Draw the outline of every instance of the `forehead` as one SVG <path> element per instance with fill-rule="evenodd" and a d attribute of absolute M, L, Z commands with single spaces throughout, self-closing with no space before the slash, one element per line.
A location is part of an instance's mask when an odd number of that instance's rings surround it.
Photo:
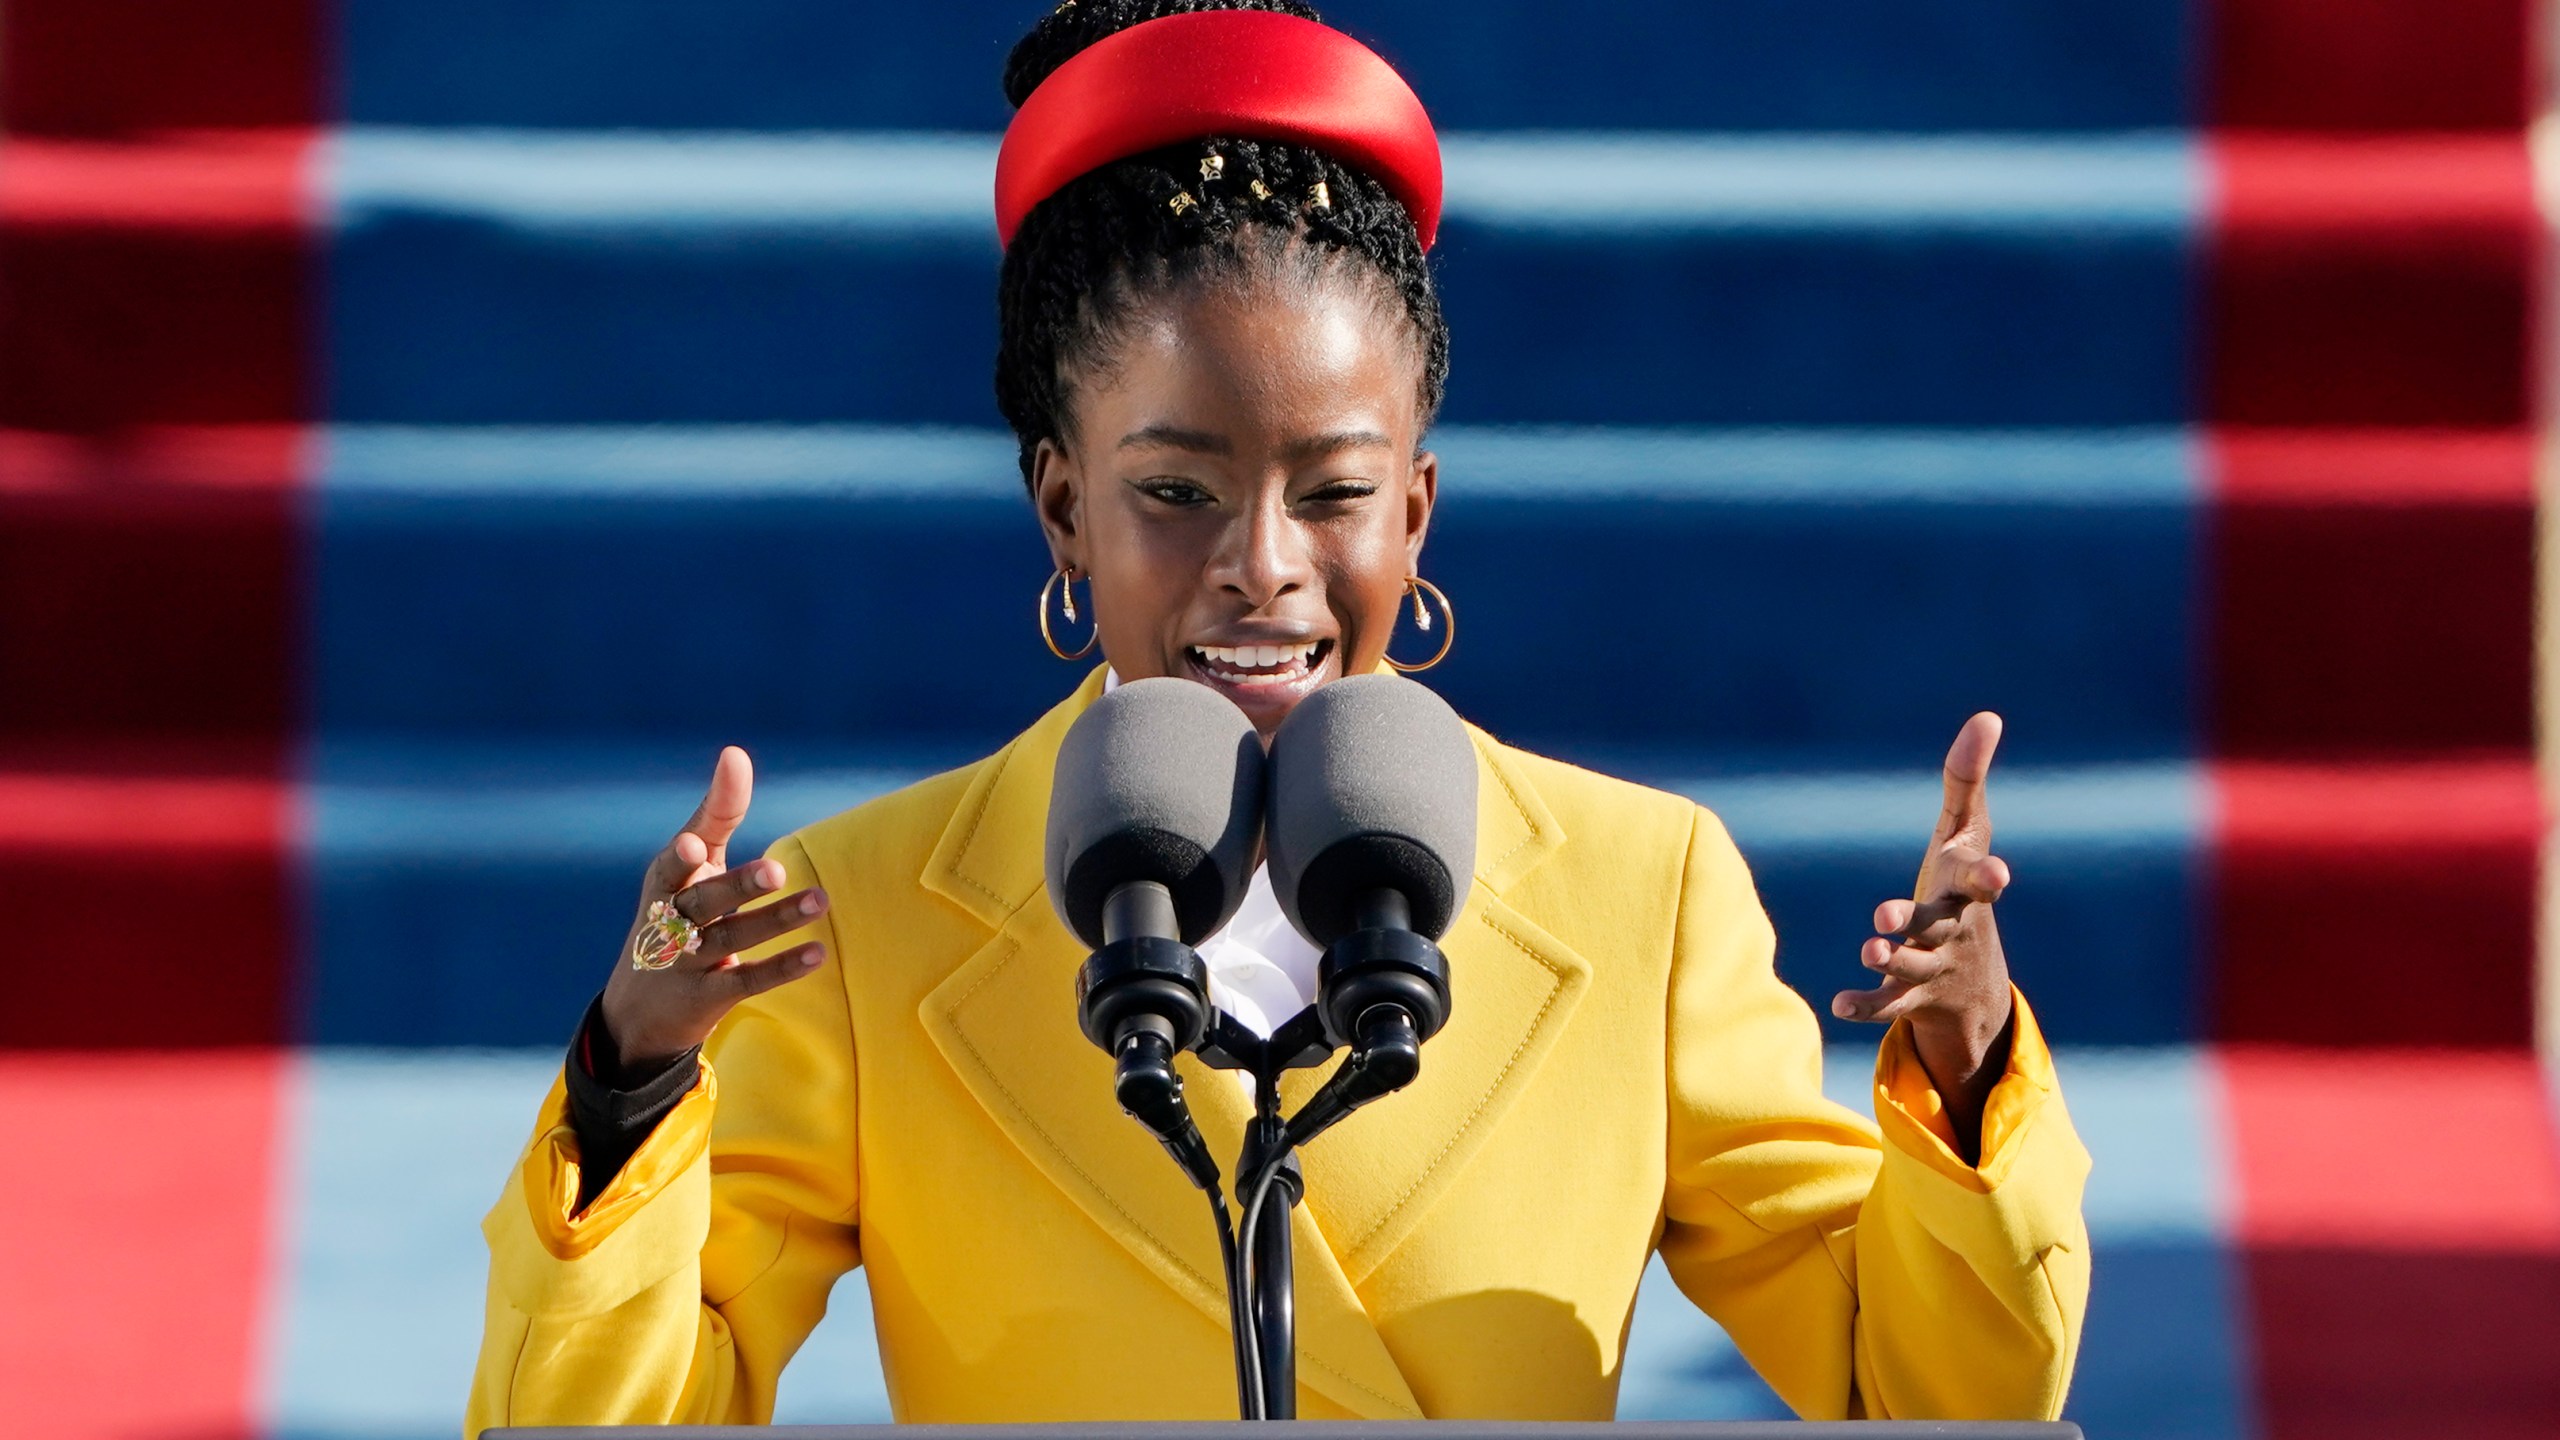
<path fill-rule="evenodd" d="M 1354 427 L 1408 435 L 1417 421 L 1419 362 L 1409 325 L 1382 286 L 1346 267 L 1328 266 L 1312 273 L 1293 265 L 1271 271 L 1190 277 L 1135 300 L 1119 334 L 1110 365 L 1080 385 L 1082 408 L 1100 428 L 1164 423 L 1234 432 L 1300 433 Z"/>

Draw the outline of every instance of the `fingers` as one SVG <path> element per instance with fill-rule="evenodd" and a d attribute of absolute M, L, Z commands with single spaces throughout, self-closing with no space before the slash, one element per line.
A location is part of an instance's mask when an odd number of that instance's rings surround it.
<path fill-rule="evenodd" d="M 742 999 L 768 991 L 813 972 L 825 959 L 825 947 L 820 942 L 809 942 L 752 962 L 729 962 L 712 971 L 706 978 L 729 989 L 737 998 Z"/>
<path fill-rule="evenodd" d="M 2005 861 L 1995 856 L 1971 857 L 1951 853 L 1941 867 L 1949 876 L 1946 887 L 1920 901 L 1896 898 L 1880 903 L 1871 917 L 1877 934 L 1900 938 L 1905 944 L 1922 949 L 1934 949 L 1950 941 L 1963 926 L 1965 910 L 1971 905 L 1996 903 L 2014 877 Z"/>
<path fill-rule="evenodd" d="M 1978 903 L 1995 903 L 2009 886 L 2013 878 L 2007 863 L 1998 856 L 1987 855 L 1950 867 L 1954 872 L 1949 881 L 1951 891 L 1970 901 Z"/>
<path fill-rule="evenodd" d="M 2003 729 L 2003 721 L 1996 713 L 1985 711 L 1969 717 L 1952 744 L 1942 770 L 1943 804 L 1931 841 L 1931 853 L 1955 838 L 1980 834 L 1975 849 L 1986 849 L 1991 835 L 1986 781 Z"/>
<path fill-rule="evenodd" d="M 715 872 L 726 864 L 726 846 L 746 814 L 752 791 L 752 764 L 745 750 L 731 745 L 721 751 L 704 798 L 673 840 L 655 856 L 644 877 L 642 903 L 665 899 L 704 878 L 706 868 Z"/>
<path fill-rule="evenodd" d="M 1918 1005 L 1920 993 L 1919 987 L 1889 975 L 1874 991 L 1845 990 L 1834 996 L 1831 1009 L 1834 1015 L 1843 1020 L 1864 1023 L 1889 1023 Z"/>
<path fill-rule="evenodd" d="M 784 868 L 778 861 L 764 859 L 693 882 L 670 898 L 676 909 L 698 925 L 705 925 L 762 896 L 772 893 L 786 881 Z"/>
<path fill-rule="evenodd" d="M 1860 961 L 1867 970 L 1913 985 L 1925 984 L 1945 971 L 1949 962 L 1940 952 L 1909 945 L 1898 945 L 1888 938 L 1878 937 L 1867 941 L 1861 946 Z"/>
<path fill-rule="evenodd" d="M 701 954 L 715 961 L 737 954 L 812 923 L 825 910 L 826 898 L 820 890 L 808 889 L 773 904 L 731 914 L 703 928 Z"/>
<path fill-rule="evenodd" d="M 669 898 L 702 877 L 709 868 L 710 848 L 699 836 L 688 830 L 680 833 L 653 858 L 644 878 L 642 904 Z"/>
<path fill-rule="evenodd" d="M 708 845 L 714 865 L 724 863 L 725 847 L 745 817 L 751 800 L 753 784 L 752 763 L 746 751 L 735 745 L 724 747 L 715 763 L 713 775 L 703 799 L 683 829 L 699 837 Z"/>

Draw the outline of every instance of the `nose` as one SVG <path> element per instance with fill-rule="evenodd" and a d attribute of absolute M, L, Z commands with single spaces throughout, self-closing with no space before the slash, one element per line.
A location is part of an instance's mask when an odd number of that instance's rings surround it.
<path fill-rule="evenodd" d="M 1251 610 L 1260 610 L 1310 583 L 1315 572 L 1304 526 L 1288 513 L 1284 495 L 1274 486 L 1227 526 L 1209 566 L 1207 578 L 1221 590 L 1240 596 Z"/>

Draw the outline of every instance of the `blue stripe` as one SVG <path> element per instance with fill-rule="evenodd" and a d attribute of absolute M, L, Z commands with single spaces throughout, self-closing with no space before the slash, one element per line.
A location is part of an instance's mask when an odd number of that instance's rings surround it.
<path fill-rule="evenodd" d="M 2157 425 L 2192 420 L 2191 332 L 2200 187 L 2193 147 L 2173 137 L 2061 140 L 1673 138 L 1618 135 L 1454 137 L 1441 273 L 1459 354 L 1450 419 L 1622 424 Z M 987 313 L 998 259 L 987 214 L 987 139 L 928 135 L 657 137 L 355 130 L 334 141 L 328 166 L 332 417 L 404 424 L 879 420 L 979 425 L 989 418 Z"/>
<path fill-rule="evenodd" d="M 2112 129 L 2197 124 L 2201 11 L 2156 0 L 1931 0 L 1838 0 L 1812 7 L 1795 0 L 1614 0 L 1604 9 L 1570 13 L 1538 0 L 1477 0 L 1458 24 L 1439 0 L 1335 0 L 1326 18 L 1376 43 L 1407 73 L 1441 125 L 1821 130 Z M 820 0 L 726 0 L 716 5 L 554 0 L 534 8 L 499 0 L 347 0 L 339 19 L 346 108 L 355 119 L 389 123 L 617 128 L 995 128 L 1008 114 L 996 82 L 1006 51 L 1046 7 L 1021 0 L 950 0 L 898 8 Z"/>
<path fill-rule="evenodd" d="M 557 1037 L 598 983 L 606 951 L 627 926 L 639 870 L 697 803 L 710 749 L 646 752 L 474 749 L 337 742 L 314 751 L 308 788 L 312 957 L 305 1030 L 324 1044 L 535 1044 Z M 2161 1043 L 2195 1035 L 2197 878 L 2204 806 L 2202 782 L 2188 766 L 2005 768 L 1994 789 L 2001 848 L 2021 877 L 2001 911 L 2014 965 L 2058 1042 Z M 1789 774 L 1668 783 L 1719 807 L 1743 850 L 1779 932 L 1781 971 L 1821 1010 L 1834 990 L 1871 981 L 1854 960 L 1875 903 L 1907 888 L 1936 810 L 1937 780 L 1926 771 L 1881 775 Z M 768 754 L 740 854 L 759 851 L 775 836 L 871 798 L 923 772 L 907 764 L 800 764 Z M 453 895 L 510 918 L 500 932 L 450 925 Z"/>
<path fill-rule="evenodd" d="M 1992 783 L 1996 847 L 2019 877 L 2001 906 L 2001 927 L 2015 973 L 2058 1042 L 2135 1046 L 2192 1039 L 2201 1034 L 2208 783 L 2193 765 L 2160 763 L 2052 768 L 2006 764 Z M 1729 777 L 1671 783 L 1718 813 L 1736 838 L 1778 932 L 1780 971 L 1809 999 L 1836 1040 L 1860 1032 L 1828 1015 L 1828 1000 L 1837 990 L 1873 986 L 1856 958 L 1879 902 L 1908 894 L 1940 805 L 1941 782 L 1929 771 Z"/>
<path fill-rule="evenodd" d="M 1464 610 L 1462 641 L 1434 682 L 1483 724 L 1535 746 L 1781 756 L 1784 767 L 1927 762 L 1938 734 L 1971 708 L 2000 707 L 2043 758 L 2192 754 L 2197 460 L 2193 438 L 2174 431 L 2050 435 L 1600 430 L 1526 432 L 1449 427 L 1436 438 L 1449 464 L 1428 567 Z M 710 745 L 737 738 L 879 746 L 938 735 L 952 747 L 1001 743 L 1065 682 L 1024 614 L 1047 564 L 1003 439 L 983 431 L 723 429 L 470 430 L 340 427 L 321 440 L 312 693 L 322 734 L 618 735 Z M 635 682 L 670 654 L 720 656 L 719 725 Z M 1870 664 L 1907 649 L 1906 609 L 1927 595 L 1940 632 L 2002 637 L 1990 647 L 1942 647 L 1880 687 Z M 663 566 L 702 552 L 706 532 L 721 538 L 677 605 L 666 601 Z M 1966 583 L 1947 586 L 1940 555 L 1965 555 Z"/>

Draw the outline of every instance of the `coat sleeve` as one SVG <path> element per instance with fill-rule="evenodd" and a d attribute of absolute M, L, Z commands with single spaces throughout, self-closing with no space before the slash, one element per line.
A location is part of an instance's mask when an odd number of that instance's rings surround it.
<path fill-rule="evenodd" d="M 854 1046 L 832 917 L 822 925 L 830 959 L 819 971 L 739 1005 L 707 1044 L 699 1080 L 590 1205 L 577 1211 L 580 1158 L 563 1085 L 555 1082 L 531 1140 L 482 1226 L 491 1255 L 484 1336 L 467 1408 L 466 1437 L 488 1426 L 767 1422 L 781 1369 L 822 1317 L 831 1284 L 859 1263 Z M 784 895 L 814 881 L 805 851 L 787 838 L 769 852 L 788 872 Z M 808 938 L 798 932 L 760 948 L 766 953 Z"/>
<path fill-rule="evenodd" d="M 1986 1103 L 1980 1165 L 1966 1165 L 1946 1143 L 1950 1132 L 1903 1024 L 1886 1032 L 1873 1088 L 1880 1128 L 1823 1099 L 1819 1027 L 1806 1003 L 1774 975 L 1774 937 L 1742 860 L 1718 821 L 1701 811 L 1688 857 L 1669 994 L 1669 1113 L 1663 1258 L 1678 1287 L 1722 1325 L 1760 1375 L 1803 1418 L 2038 1419 L 2059 1415 L 2073 1366 L 2088 1287 L 2088 1244 L 2079 1204 L 2089 1161 L 2072 1127 L 2032 1013 L 2019 996 L 2011 1062 Z"/>

